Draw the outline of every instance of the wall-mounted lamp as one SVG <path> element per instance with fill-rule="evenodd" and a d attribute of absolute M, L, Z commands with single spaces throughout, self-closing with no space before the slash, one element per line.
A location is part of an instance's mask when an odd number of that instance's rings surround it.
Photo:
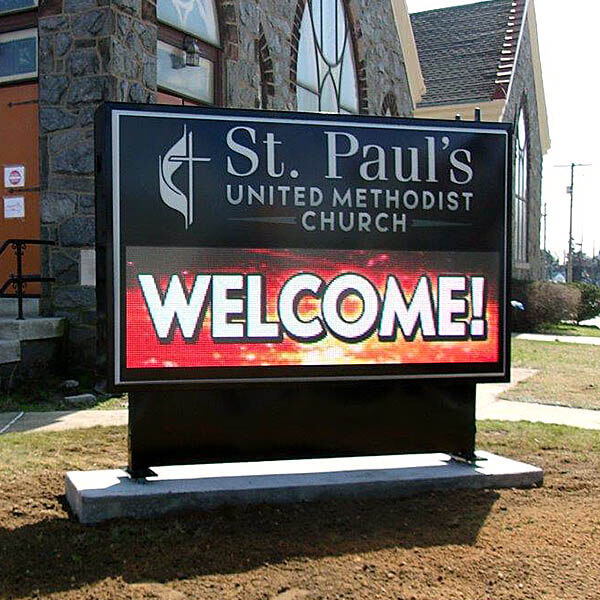
<path fill-rule="evenodd" d="M 184 40 L 185 60 L 185 65 L 189 67 L 199 67 L 201 58 L 200 47 L 197 41 L 193 37 L 186 36 Z"/>

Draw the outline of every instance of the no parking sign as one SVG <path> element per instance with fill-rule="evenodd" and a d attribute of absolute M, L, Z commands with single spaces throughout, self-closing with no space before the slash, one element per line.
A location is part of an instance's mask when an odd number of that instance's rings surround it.
<path fill-rule="evenodd" d="M 25 186 L 25 165 L 14 165 L 10 166 L 4 166 L 4 187 L 8 189 L 15 188 L 21 188 Z"/>

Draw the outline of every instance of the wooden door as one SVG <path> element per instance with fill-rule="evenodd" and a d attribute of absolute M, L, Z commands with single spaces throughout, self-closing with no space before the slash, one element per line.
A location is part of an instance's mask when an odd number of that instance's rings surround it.
<path fill-rule="evenodd" d="M 6 239 L 13 238 L 40 239 L 39 167 L 38 84 L 22 84 L 0 87 L 0 247 Z M 40 248 L 36 246 L 28 246 L 24 252 L 24 274 L 40 274 Z M 0 257 L 0 288 L 12 272 L 16 274 L 16 262 L 14 251 L 8 247 Z M 25 177 L 24 186 L 20 188 L 5 187 L 5 167 L 20 165 L 25 166 Z M 40 294 L 40 284 L 29 284 L 25 290 L 26 294 Z M 21 203 L 18 198 L 23 198 L 24 216 L 18 216 Z M 15 290 L 9 289 L 10 294 Z"/>

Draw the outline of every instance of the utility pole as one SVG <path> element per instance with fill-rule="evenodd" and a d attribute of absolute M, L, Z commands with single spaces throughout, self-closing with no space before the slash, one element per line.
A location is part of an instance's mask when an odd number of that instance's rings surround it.
<path fill-rule="evenodd" d="M 582 281 L 583 267 L 583 235 L 581 243 L 575 243 L 575 246 L 579 247 L 579 251 L 576 253 L 577 259 L 579 263 L 579 281 Z"/>
<path fill-rule="evenodd" d="M 543 219 L 544 230 L 543 245 L 543 274 L 544 280 L 548 279 L 549 266 L 547 256 L 546 240 L 547 236 L 547 205 L 544 201 L 543 212 L 541 216 Z"/>
<path fill-rule="evenodd" d="M 570 207 L 569 230 L 568 257 L 567 278 L 567 283 L 572 283 L 573 279 L 573 213 L 574 191 L 574 175 L 576 167 L 584 167 L 591 166 L 591 164 L 572 163 L 568 165 L 555 165 L 556 167 L 563 168 L 571 168 L 571 184 L 567 187 L 567 191 L 570 195 Z"/>
<path fill-rule="evenodd" d="M 544 221 L 544 228 L 543 249 L 545 253 L 547 249 L 546 245 L 547 235 L 547 203 L 544 203 L 543 212 L 542 217 Z"/>

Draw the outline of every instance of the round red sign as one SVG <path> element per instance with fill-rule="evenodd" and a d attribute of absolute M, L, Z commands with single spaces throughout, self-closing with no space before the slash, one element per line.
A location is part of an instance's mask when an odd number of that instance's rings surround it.
<path fill-rule="evenodd" d="M 9 173 L 8 178 L 9 181 L 11 185 L 16 185 L 20 183 L 22 179 L 20 171 L 19 171 L 15 169 Z"/>

